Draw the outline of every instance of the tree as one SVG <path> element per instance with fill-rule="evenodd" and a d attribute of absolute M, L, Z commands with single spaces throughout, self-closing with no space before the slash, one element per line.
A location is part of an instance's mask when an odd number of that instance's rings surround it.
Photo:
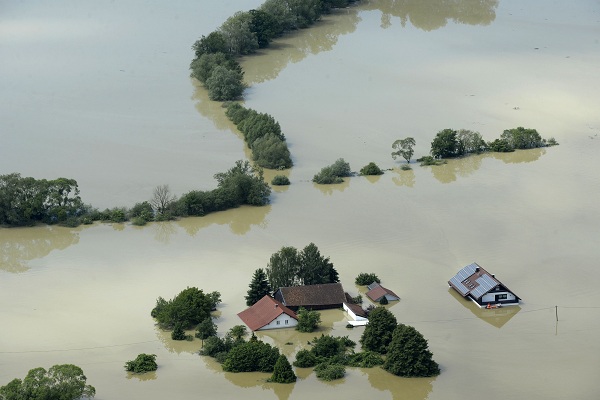
<path fill-rule="evenodd" d="M 312 181 L 319 184 L 330 184 L 339 183 L 343 182 L 343 177 L 351 176 L 351 171 L 350 166 L 342 157 L 333 164 L 329 166 L 322 168 L 320 172 L 313 177 Z"/>
<path fill-rule="evenodd" d="M 94 387 L 86 384 L 87 379 L 80 367 L 72 364 L 53 365 L 47 372 L 43 367 L 31 369 L 23 380 L 15 379 L 4 386 L 0 387 L 0 398 L 4 400 L 74 400 L 82 398 L 93 398 L 96 392 Z"/>
<path fill-rule="evenodd" d="M 395 160 L 397 156 L 401 156 L 403 158 L 410 164 L 410 160 L 414 153 L 414 147 L 416 143 L 415 139 L 411 137 L 396 140 L 392 145 L 392 148 L 397 151 L 392 152 L 391 154 L 394 160 Z"/>
<path fill-rule="evenodd" d="M 268 184 L 263 180 L 263 169 L 252 167 L 248 161 L 237 160 L 234 167 L 223 173 L 219 173 L 214 176 L 218 183 L 218 190 L 215 196 L 216 197 L 220 194 L 225 194 L 225 204 L 234 207 L 244 204 L 259 206 L 268 204 L 271 190 Z M 214 206 L 220 209 L 218 204 Z"/>
<path fill-rule="evenodd" d="M 544 142 L 537 130 L 533 129 L 527 129 L 523 127 L 517 127 L 517 128 L 506 130 L 501 134 L 500 139 L 506 140 L 513 149 L 524 149 L 535 148 L 544 146 Z"/>
<path fill-rule="evenodd" d="M 317 358 L 313 352 L 306 349 L 301 349 L 296 355 L 296 359 L 293 363 L 294 366 L 302 368 L 306 368 L 315 366 L 318 363 Z"/>
<path fill-rule="evenodd" d="M 165 184 L 156 187 L 153 192 L 153 197 L 150 203 L 154 210 L 158 214 L 162 214 L 166 213 L 170 206 L 177 198 L 172 194 L 170 190 L 169 185 Z"/>
<path fill-rule="evenodd" d="M 436 158 L 448 158 L 457 156 L 458 146 L 457 135 L 457 131 L 450 129 L 445 129 L 439 132 L 438 132 L 431 144 L 431 155 Z"/>
<path fill-rule="evenodd" d="M 227 42 L 224 37 L 222 33 L 218 31 L 214 31 L 207 36 L 202 36 L 201 39 L 197 40 L 192 47 L 195 53 L 196 58 L 200 58 L 203 54 L 218 53 L 228 53 L 228 47 Z"/>
<path fill-rule="evenodd" d="M 458 142 L 457 151 L 458 155 L 462 155 L 472 153 L 479 153 L 485 151 L 487 147 L 485 142 L 479 132 L 468 130 L 462 129 L 457 132 L 457 144 Z"/>
<path fill-rule="evenodd" d="M 387 352 L 387 348 L 392 339 L 392 335 L 397 324 L 397 321 L 394 315 L 386 309 L 382 307 L 377 307 L 369 313 L 369 322 L 366 326 L 360 340 L 361 345 L 364 349 L 384 354 Z"/>
<path fill-rule="evenodd" d="M 284 355 L 280 355 L 275 364 L 273 374 L 268 381 L 278 383 L 291 383 L 295 382 L 297 378 L 293 371 L 291 366 L 286 356 Z"/>
<path fill-rule="evenodd" d="M 303 285 L 310 285 L 330 283 L 334 283 L 339 282 L 338 274 L 328 257 L 322 256 L 318 248 L 314 243 L 309 243 L 299 254 L 299 260 L 300 266 L 297 274 L 299 282 Z"/>
<path fill-rule="evenodd" d="M 261 299 L 266 295 L 271 296 L 272 290 L 265 272 L 262 268 L 258 268 L 254 273 L 251 281 L 249 285 L 249 289 L 245 297 L 247 306 L 251 306 Z"/>
<path fill-rule="evenodd" d="M 373 273 L 359 273 L 359 274 L 355 279 L 355 284 L 357 285 L 366 286 L 364 285 L 369 285 L 374 282 L 379 283 L 381 282 L 377 275 Z"/>
<path fill-rule="evenodd" d="M 155 307 L 151 313 L 152 317 L 156 318 L 161 328 L 172 329 L 177 323 L 181 323 L 183 328 L 189 328 L 198 324 L 205 319 L 210 317 L 210 312 L 213 306 L 214 301 L 200 289 L 193 287 L 188 287 L 171 300 L 167 301 L 161 297 L 158 298 Z"/>
<path fill-rule="evenodd" d="M 295 329 L 301 332 L 311 332 L 315 331 L 318 327 L 319 323 L 321 322 L 320 313 L 316 311 L 309 311 L 302 307 L 296 312 L 298 323 Z"/>
<path fill-rule="evenodd" d="M 272 255 L 266 269 L 266 274 L 272 289 L 284 287 L 296 286 L 300 284 L 297 275 L 300 268 L 300 258 L 296 248 L 289 246 L 288 247 L 284 246 L 276 253 Z"/>
<path fill-rule="evenodd" d="M 223 370 L 229 372 L 252 372 L 256 371 L 263 372 L 273 372 L 275 364 L 280 354 L 277 348 L 258 340 L 252 340 L 242 343 L 234 347 L 229 351 L 223 364 Z"/>
<path fill-rule="evenodd" d="M 272 179 L 271 184 L 271 185 L 276 186 L 285 186 L 290 185 L 290 181 L 288 177 L 284 175 L 277 175 Z"/>
<path fill-rule="evenodd" d="M 253 16 L 248 12 L 239 11 L 225 21 L 218 30 L 220 32 L 227 43 L 228 51 L 231 55 L 242 55 L 252 53 L 259 47 L 259 44 L 255 33 L 251 31 Z"/>
<path fill-rule="evenodd" d="M 224 53 L 219 52 L 217 53 L 209 53 L 201 55 L 200 57 L 193 60 L 190 66 L 191 71 L 191 76 L 204 84 L 211 76 L 216 66 L 224 66 L 226 69 L 238 72 L 239 74 L 243 74 L 240 64 L 230 56 Z"/>
<path fill-rule="evenodd" d="M 217 334 L 217 326 L 213 321 L 212 317 L 207 317 L 196 326 L 196 330 L 195 337 L 200 338 L 198 339 L 204 340 Z"/>
<path fill-rule="evenodd" d="M 341 364 L 324 362 L 317 365 L 314 370 L 318 379 L 324 380 L 326 381 L 330 381 L 343 378 L 345 374 L 345 366 Z"/>
<path fill-rule="evenodd" d="M 246 326 L 242 325 L 236 325 L 230 329 L 228 333 L 233 339 L 238 340 L 242 339 L 247 333 L 247 329 Z"/>
<path fill-rule="evenodd" d="M 360 174 L 365 176 L 382 175 L 383 171 L 373 162 L 371 162 L 365 166 L 360 170 Z"/>
<path fill-rule="evenodd" d="M 438 364 L 432 358 L 432 354 L 428 349 L 428 345 L 421 333 L 411 326 L 401 324 L 396 327 L 393 334 L 393 338 L 389 346 L 387 356 L 383 368 L 395 375 L 406 377 L 427 377 L 439 375 L 440 371 Z"/>
<path fill-rule="evenodd" d="M 226 101 L 235 100 L 241 97 L 246 86 L 243 81 L 243 74 L 235 70 L 232 70 L 222 65 L 217 65 L 212 70 L 210 77 L 206 80 L 205 85 L 211 100 L 218 101 Z"/>
<path fill-rule="evenodd" d="M 156 371 L 158 367 L 156 361 L 157 356 L 153 354 L 148 354 L 142 353 L 137 356 L 135 360 L 127 361 L 125 365 L 125 370 L 130 372 L 139 373 L 143 373 L 152 371 Z"/>
<path fill-rule="evenodd" d="M 267 47 L 272 39 L 281 35 L 282 31 L 281 25 L 274 16 L 262 10 L 250 10 L 249 12 L 252 17 L 250 25 L 250 29 L 256 36 L 259 48 L 263 48 Z"/>
<path fill-rule="evenodd" d="M 495 139 L 494 141 L 487 144 L 488 148 L 491 152 L 514 152 L 514 149 L 506 139 Z"/>
<path fill-rule="evenodd" d="M 176 322 L 172 332 L 171 333 L 171 339 L 177 341 L 186 340 L 186 335 L 183 326 L 181 322 Z"/>

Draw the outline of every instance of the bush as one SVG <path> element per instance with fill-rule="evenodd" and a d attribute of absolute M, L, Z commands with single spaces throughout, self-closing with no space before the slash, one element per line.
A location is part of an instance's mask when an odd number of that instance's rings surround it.
<path fill-rule="evenodd" d="M 360 273 L 355 279 L 355 284 L 357 285 L 361 285 L 363 286 L 372 284 L 374 282 L 380 283 L 381 282 L 377 275 L 373 273 Z"/>
<path fill-rule="evenodd" d="M 196 330 L 195 337 L 196 337 L 202 340 L 208 339 L 209 337 L 216 336 L 217 332 L 217 325 L 213 322 L 212 317 L 208 317 L 201 322 L 196 326 Z"/>
<path fill-rule="evenodd" d="M 302 368 L 314 367 L 317 363 L 317 357 L 310 351 L 306 349 L 301 349 L 296 355 L 296 359 L 293 363 L 294 366 Z"/>
<path fill-rule="evenodd" d="M 422 164 L 419 165 L 424 166 L 433 166 L 445 164 L 447 162 L 444 160 L 440 160 L 435 158 L 431 156 L 424 156 L 416 160 Z"/>
<path fill-rule="evenodd" d="M 275 186 L 281 186 L 290 185 L 290 181 L 288 177 L 283 175 L 276 175 L 272 180 L 271 184 Z"/>
<path fill-rule="evenodd" d="M 141 217 L 134 217 L 131 221 L 133 226 L 143 226 L 147 224 L 147 220 Z"/>
<path fill-rule="evenodd" d="M 235 100 L 241 97 L 246 86 L 243 81 L 243 74 L 237 71 L 228 69 L 225 66 L 219 65 L 214 67 L 212 73 L 205 83 L 210 99 L 216 101 L 220 101 Z"/>
<path fill-rule="evenodd" d="M 313 332 L 318 328 L 318 324 L 321 322 L 320 313 L 316 311 L 309 311 L 302 307 L 297 311 L 297 317 L 298 323 L 295 329 L 301 332 Z"/>
<path fill-rule="evenodd" d="M 330 381 L 343 378 L 345 374 L 345 369 L 344 365 L 338 364 L 322 363 L 315 366 L 315 371 L 317 378 L 326 381 Z"/>
<path fill-rule="evenodd" d="M 362 304 L 363 302 L 363 298 L 360 294 L 355 297 L 352 298 L 352 303 L 355 304 Z"/>
<path fill-rule="evenodd" d="M 191 288 L 186 288 L 171 300 L 167 301 L 160 296 L 157 300 L 156 305 L 151 314 L 157 321 L 160 327 L 164 329 L 170 329 L 175 327 L 180 323 L 182 329 L 190 328 L 198 324 L 210 316 L 210 312 L 214 305 L 214 301 L 210 294 L 206 294 L 198 288 L 193 287 Z"/>
<path fill-rule="evenodd" d="M 177 341 L 186 340 L 186 336 L 185 332 L 181 323 L 177 323 L 171 333 L 171 339 Z"/>
<path fill-rule="evenodd" d="M 548 139 L 546 143 L 548 147 L 549 146 L 554 146 L 559 145 L 559 144 L 554 137 L 552 137 Z"/>
<path fill-rule="evenodd" d="M 374 162 L 370 162 L 369 164 L 365 166 L 360 170 L 360 174 L 369 176 L 372 175 L 379 175 L 383 174 L 383 172 Z"/>
<path fill-rule="evenodd" d="M 349 356 L 348 361 L 348 366 L 362 368 L 371 368 L 383 364 L 384 362 L 383 358 L 377 353 L 370 351 L 363 351 L 365 352 L 356 353 Z"/>
<path fill-rule="evenodd" d="M 284 355 L 280 355 L 275 364 L 273 374 L 268 380 L 269 382 L 282 383 L 291 383 L 295 382 L 297 378 L 293 371 L 291 366 L 288 360 Z"/>
<path fill-rule="evenodd" d="M 506 139 L 496 139 L 492 142 L 488 142 L 488 149 L 492 152 L 513 152 L 514 150 L 510 144 Z"/>
<path fill-rule="evenodd" d="M 279 350 L 264 342 L 255 339 L 240 344 L 232 348 L 229 352 L 223 364 L 223 370 L 229 372 L 252 372 L 256 371 L 263 372 L 273 372 L 276 363 L 279 357 Z"/>
<path fill-rule="evenodd" d="M 126 362 L 125 366 L 125 370 L 130 372 L 139 373 L 154 371 L 158 368 L 156 361 L 156 355 L 152 354 L 148 354 L 142 353 L 137 356 L 135 360 L 130 361 Z"/>
<path fill-rule="evenodd" d="M 408 164 L 404 164 L 399 168 L 404 171 L 412 170 L 412 167 Z"/>

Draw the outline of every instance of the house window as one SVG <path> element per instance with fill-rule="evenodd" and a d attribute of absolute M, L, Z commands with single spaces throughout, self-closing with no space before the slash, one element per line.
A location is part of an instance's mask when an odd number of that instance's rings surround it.
<path fill-rule="evenodd" d="M 286 326 L 288 324 L 288 320 L 286 318 L 285 322 Z"/>
<path fill-rule="evenodd" d="M 280 320 L 276 321 L 276 325 L 280 325 L 280 321 L 278 321 Z"/>
<path fill-rule="evenodd" d="M 500 294 L 496 295 L 496 301 L 502 300 L 506 300 L 507 299 L 507 295 L 506 293 L 504 294 Z"/>

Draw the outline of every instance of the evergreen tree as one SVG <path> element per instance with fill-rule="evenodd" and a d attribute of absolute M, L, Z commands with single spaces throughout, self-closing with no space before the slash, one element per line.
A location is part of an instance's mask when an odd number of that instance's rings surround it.
<path fill-rule="evenodd" d="M 249 283 L 249 289 L 245 297 L 247 306 L 251 306 L 253 305 L 266 295 L 271 295 L 272 290 L 269 284 L 265 271 L 261 267 L 254 272 L 250 285 Z"/>
<path fill-rule="evenodd" d="M 377 307 L 369 313 L 369 322 L 366 326 L 360 341 L 363 349 L 373 351 L 384 354 L 387 352 L 387 348 L 392 339 L 392 335 L 397 325 L 397 321 L 394 315 L 388 310 L 383 307 Z"/>
<path fill-rule="evenodd" d="M 274 369 L 273 375 L 269 379 L 270 382 L 283 383 L 291 383 L 295 382 L 297 378 L 293 371 L 291 366 L 285 355 L 280 355 L 275 364 Z"/>
<path fill-rule="evenodd" d="M 432 358 L 432 354 L 428 349 L 428 345 L 421 333 L 411 326 L 401 324 L 396 327 L 393 334 L 393 338 L 388 348 L 387 356 L 383 368 L 395 375 L 406 377 L 427 377 L 439 375 L 440 371 L 438 364 Z"/>

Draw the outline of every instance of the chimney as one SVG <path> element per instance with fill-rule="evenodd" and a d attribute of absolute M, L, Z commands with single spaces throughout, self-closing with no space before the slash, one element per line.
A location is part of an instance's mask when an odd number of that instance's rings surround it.
<path fill-rule="evenodd" d="M 475 272 L 479 272 L 480 270 L 480 268 L 478 267 L 476 267 Z"/>
<path fill-rule="evenodd" d="M 275 308 L 278 308 L 278 304 L 275 304 Z"/>
<path fill-rule="evenodd" d="M 492 274 L 492 277 L 495 278 L 495 274 Z"/>

